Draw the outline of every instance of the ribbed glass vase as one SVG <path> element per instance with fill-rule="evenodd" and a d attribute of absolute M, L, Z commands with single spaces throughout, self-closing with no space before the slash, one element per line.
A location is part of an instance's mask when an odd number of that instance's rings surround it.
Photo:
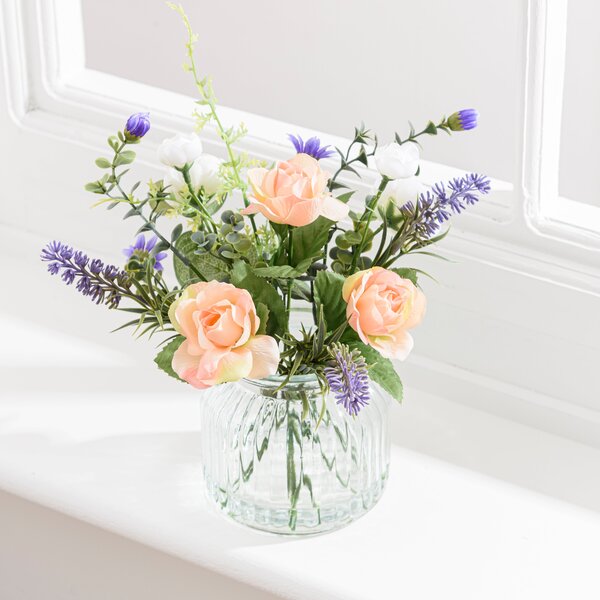
<path fill-rule="evenodd" d="M 243 381 L 214 387 L 204 392 L 202 399 L 202 450 L 205 482 L 209 496 L 233 519 L 250 527 L 281 534 L 316 534 L 344 526 L 367 512 L 380 498 L 387 480 L 390 447 L 387 416 L 389 396 L 373 383 L 370 403 L 355 417 L 348 415 L 332 396 L 326 397 L 323 411 L 323 396 L 314 375 L 294 376 L 283 388 L 281 378 Z"/>

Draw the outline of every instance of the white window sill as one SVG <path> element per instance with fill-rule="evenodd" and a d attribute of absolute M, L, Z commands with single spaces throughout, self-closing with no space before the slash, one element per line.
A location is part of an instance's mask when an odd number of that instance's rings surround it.
<path fill-rule="evenodd" d="M 0 320 L 12 352 L 0 356 L 3 394 L 0 403 L 0 489 L 208 569 L 290 599 L 382 600 L 404 598 L 493 600 L 511 598 L 543 599 L 590 598 L 597 587 L 597 559 L 600 546 L 600 488 L 596 475 L 600 466 L 600 451 L 408 388 L 406 405 L 394 410 L 392 465 L 389 486 L 381 502 L 365 517 L 343 530 L 325 536 L 302 539 L 281 538 L 248 530 L 223 518 L 204 498 L 200 473 L 198 400 L 196 392 L 173 384 L 150 366 L 133 368 L 127 379 L 118 364 L 124 354 L 106 349 L 101 357 L 94 345 L 5 313 Z M 49 368 L 39 377 L 26 359 L 45 349 Z"/>

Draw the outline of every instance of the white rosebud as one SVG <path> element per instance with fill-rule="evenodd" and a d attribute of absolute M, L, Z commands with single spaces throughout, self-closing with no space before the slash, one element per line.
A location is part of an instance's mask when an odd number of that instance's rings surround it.
<path fill-rule="evenodd" d="M 184 135 L 178 133 L 176 136 L 164 140 L 158 149 L 158 154 L 159 160 L 167 166 L 174 167 L 183 168 L 185 164 L 194 162 L 202 153 L 202 143 L 199 137 L 195 134 Z"/>
<path fill-rule="evenodd" d="M 222 161 L 218 158 L 209 154 L 201 154 L 193 163 L 189 170 L 189 175 L 192 187 L 196 192 L 203 188 L 205 195 L 209 196 L 215 193 L 219 190 L 223 183 L 219 175 L 219 168 Z M 187 186 L 182 173 L 174 168 L 170 168 L 167 173 L 164 179 L 164 184 L 169 186 L 168 191 L 175 193 L 185 190 Z"/>
<path fill-rule="evenodd" d="M 378 204 L 381 209 L 385 210 L 392 204 L 399 208 L 409 201 L 415 204 L 420 194 L 426 191 L 427 187 L 421 182 L 419 177 L 414 176 L 401 179 L 399 179 L 388 182 L 381 196 Z"/>
<path fill-rule="evenodd" d="M 377 150 L 374 158 L 376 166 L 380 174 L 391 179 L 400 179 L 410 177 L 416 174 L 419 164 L 419 149 L 416 143 L 408 143 L 401 145 L 396 143 L 392 143 Z"/>

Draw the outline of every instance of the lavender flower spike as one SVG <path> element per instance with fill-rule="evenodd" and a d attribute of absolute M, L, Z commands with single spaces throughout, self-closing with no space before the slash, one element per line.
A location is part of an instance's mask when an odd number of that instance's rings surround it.
<path fill-rule="evenodd" d="M 459 214 L 469 206 L 475 204 L 479 199 L 479 195 L 487 194 L 491 190 L 490 179 L 483 175 L 472 173 L 460 178 L 455 178 L 446 183 L 437 183 L 429 190 L 419 196 L 416 206 L 411 202 L 407 202 L 402 206 L 401 211 L 407 218 L 414 218 L 414 231 L 420 237 L 428 239 L 434 236 L 444 222 L 449 220 L 452 214 Z"/>
<path fill-rule="evenodd" d="M 125 126 L 125 134 L 131 139 L 138 139 L 144 136 L 150 130 L 150 120 L 148 112 L 139 112 L 131 115 L 128 119 Z"/>
<path fill-rule="evenodd" d="M 76 281 L 76 289 L 85 296 L 89 297 L 98 304 L 104 303 L 111 308 L 117 308 L 123 295 L 131 295 L 129 276 L 123 271 L 112 265 L 106 265 L 99 259 L 89 260 L 88 256 L 80 251 L 75 251 L 70 247 L 60 242 L 55 241 L 50 243 L 43 249 L 40 257 L 42 261 L 49 262 L 48 271 L 53 275 L 60 274 L 64 282 L 69 286 Z"/>
<path fill-rule="evenodd" d="M 342 404 L 350 415 L 356 415 L 362 407 L 368 405 L 370 398 L 369 376 L 365 360 L 358 349 L 351 350 L 346 344 L 334 344 L 330 352 L 333 359 L 323 371 L 338 404 Z"/>
<path fill-rule="evenodd" d="M 473 109 L 464 109 L 450 115 L 447 120 L 448 127 L 453 131 L 464 131 L 473 129 L 477 127 L 479 114 L 477 110 Z"/>
<path fill-rule="evenodd" d="M 335 154 L 335 151 L 329 149 L 331 146 L 321 146 L 321 142 L 319 138 L 313 137 L 304 142 L 301 136 L 294 136 L 288 133 L 288 137 L 294 146 L 297 152 L 307 154 L 318 160 L 320 159 L 329 157 Z"/>

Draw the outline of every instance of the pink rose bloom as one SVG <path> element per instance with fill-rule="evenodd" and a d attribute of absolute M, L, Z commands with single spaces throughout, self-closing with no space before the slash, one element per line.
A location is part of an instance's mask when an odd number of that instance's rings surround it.
<path fill-rule="evenodd" d="M 300 227 L 309 224 L 316 220 L 321 215 L 333 221 L 339 221 L 348 215 L 348 206 L 331 195 L 327 189 L 327 183 L 331 175 L 321 169 L 317 160 L 305 153 L 299 153 L 288 161 L 280 162 L 274 169 L 257 168 L 248 170 L 248 179 L 252 189 L 254 201 L 246 208 L 242 210 L 242 214 L 262 213 L 270 222 Z"/>
<path fill-rule="evenodd" d="M 350 325 L 358 334 L 362 341 L 379 351 L 384 357 L 404 360 L 412 350 L 413 339 L 408 330 L 419 324 L 424 315 L 426 302 L 424 294 L 409 280 L 402 278 L 392 271 L 379 267 L 373 267 L 350 276 L 345 281 L 342 293 L 347 305 L 346 315 Z"/>
<path fill-rule="evenodd" d="M 247 377 L 260 379 L 276 373 L 279 361 L 279 350 L 275 339 L 266 335 L 256 335 L 260 322 L 252 298 L 247 291 L 226 283 L 212 281 L 193 284 L 187 287 L 169 309 L 169 318 L 176 330 L 186 338 L 173 356 L 172 367 L 179 377 L 198 389 L 204 389 L 220 383 L 235 381 Z"/>

